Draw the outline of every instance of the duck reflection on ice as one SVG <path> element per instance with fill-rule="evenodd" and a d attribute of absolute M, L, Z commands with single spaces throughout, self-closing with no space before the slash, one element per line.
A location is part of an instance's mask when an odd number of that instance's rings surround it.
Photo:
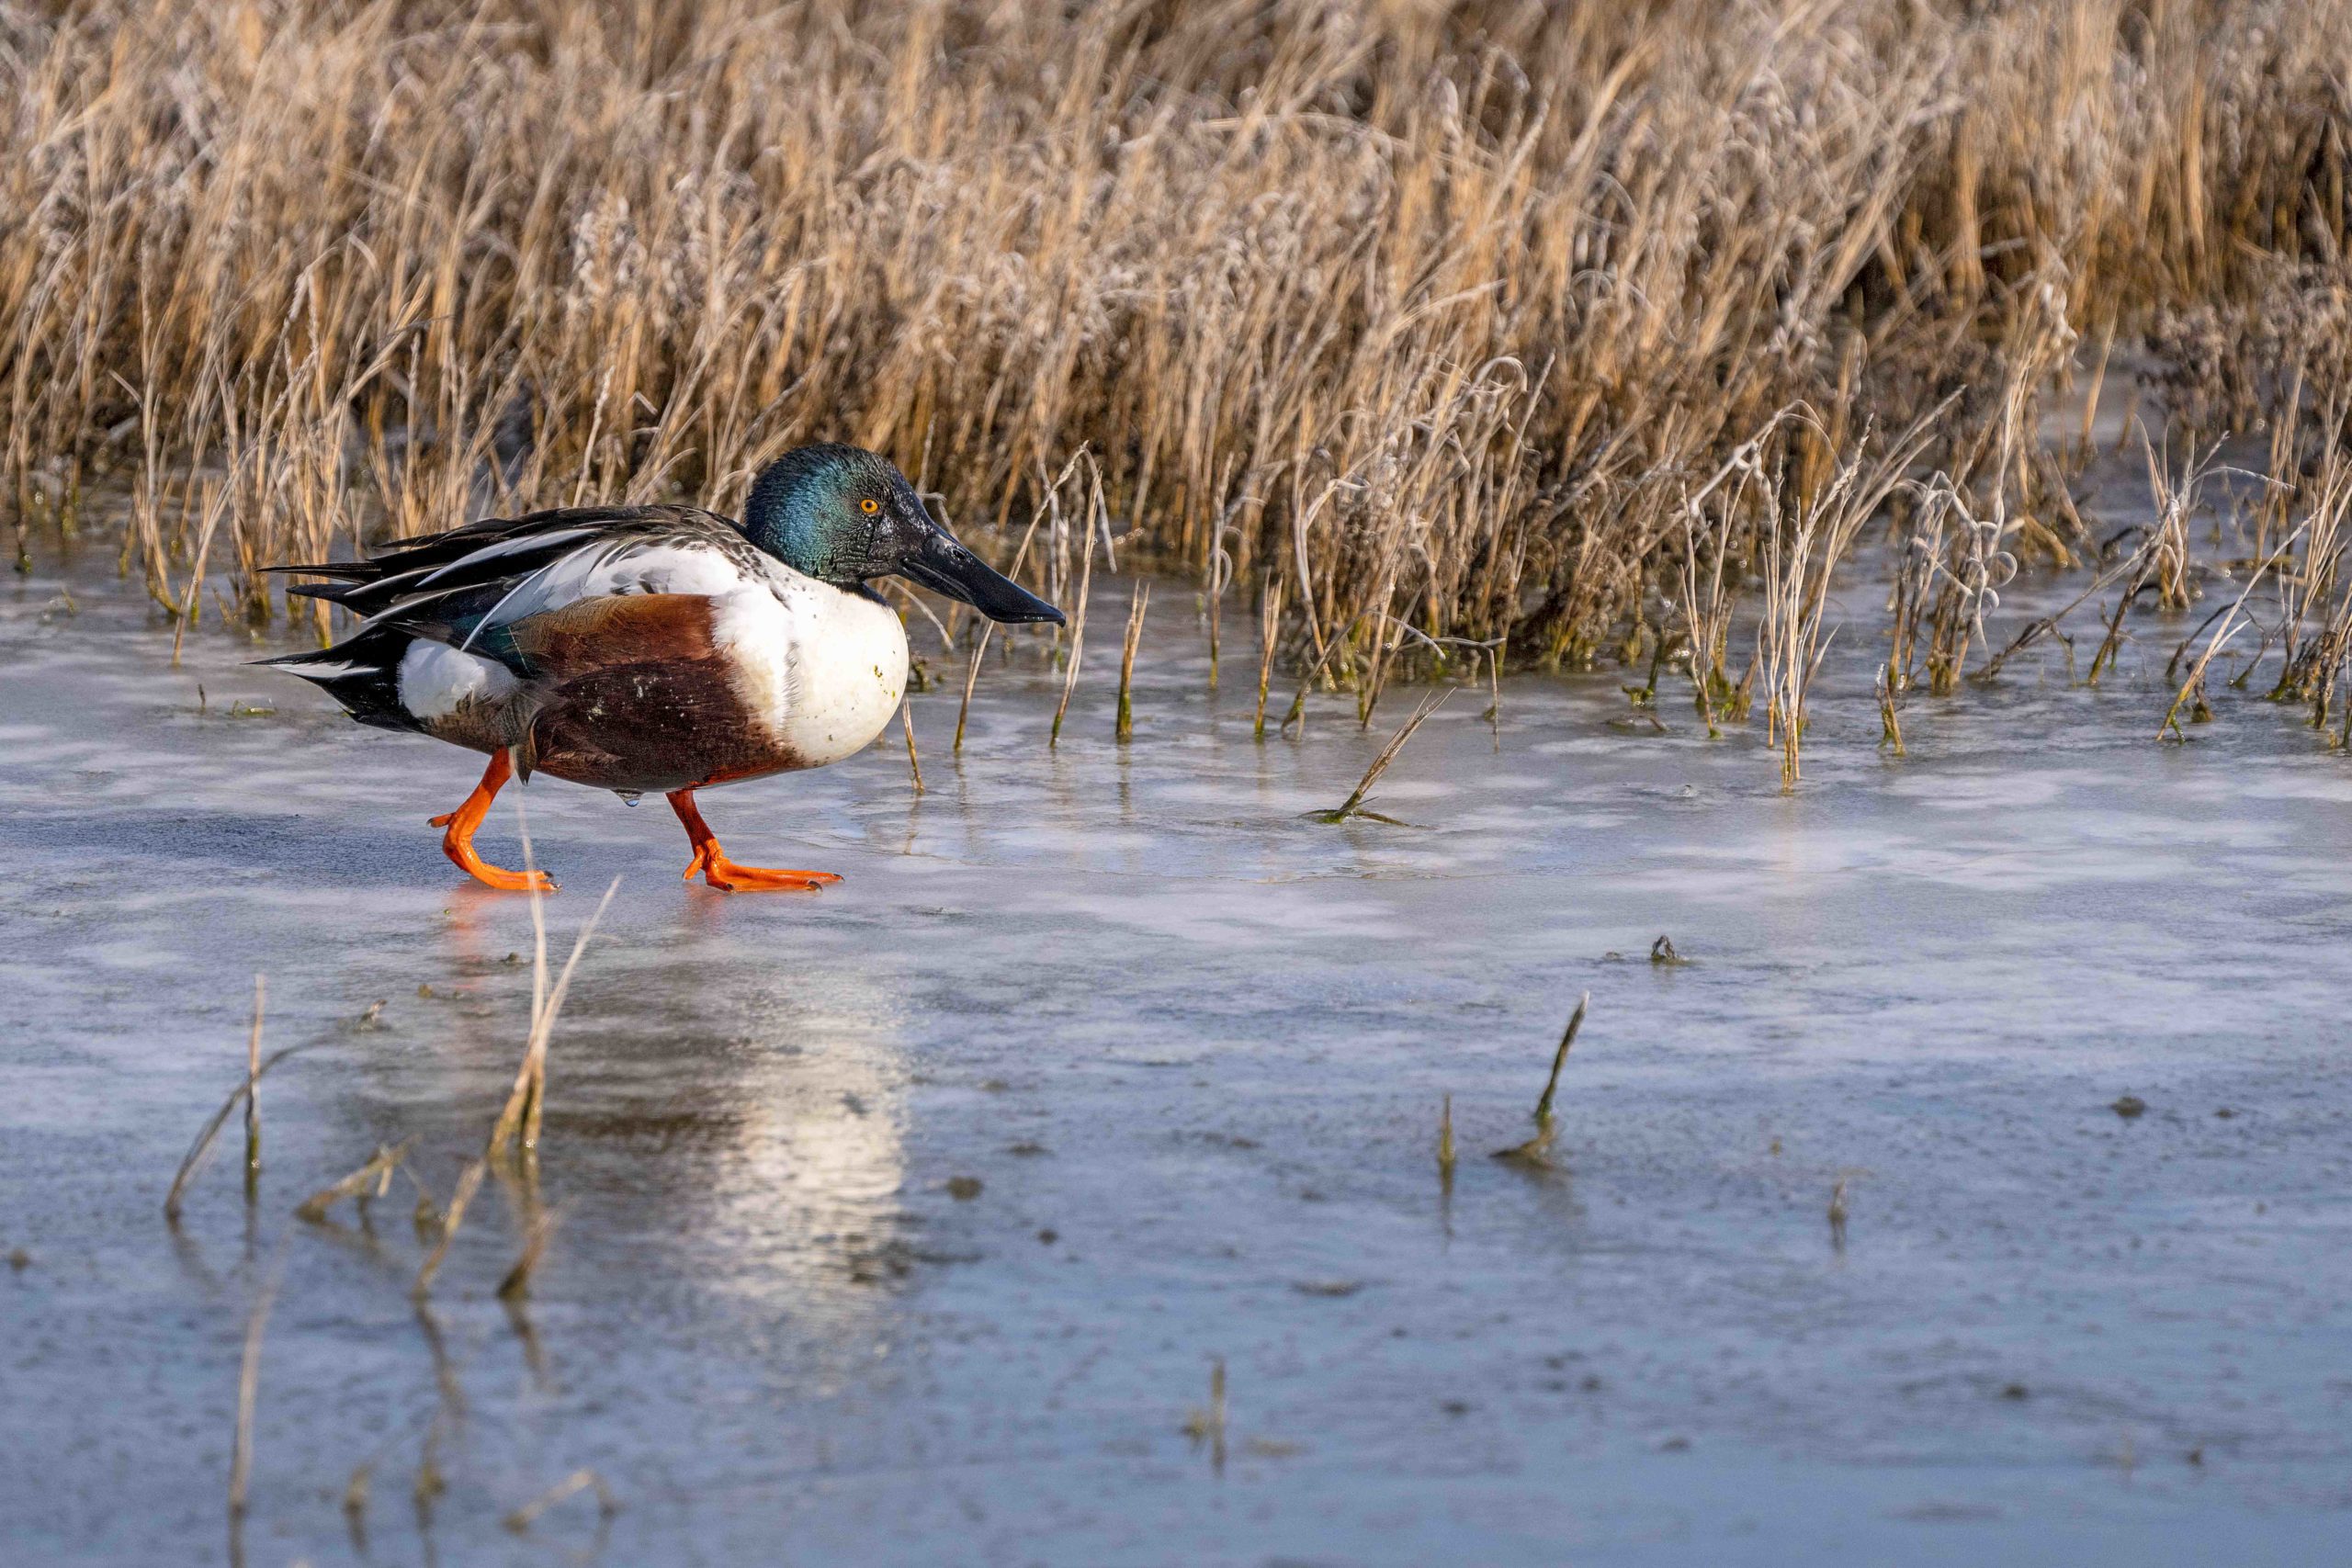
<path fill-rule="evenodd" d="M 902 1127 L 905 1084 L 898 987 L 835 923 L 822 931 L 694 896 L 681 917 L 670 889 L 624 888 L 581 964 L 552 1042 L 541 1165 L 548 1200 L 567 1216 L 554 1250 L 574 1269 L 652 1270 L 738 1298 L 771 1300 L 793 1314 L 863 1322 L 876 1303 L 875 1289 L 906 1273 Z M 465 1066 L 464 1114 L 487 1124 L 498 1100 L 469 1087 L 518 1061 L 528 1008 L 530 937 L 527 908 L 517 898 L 464 891 L 452 900 L 447 940 L 453 971 L 479 978 L 483 1005 L 449 1010 L 447 1048 Z M 580 910 L 548 902 L 550 970 L 560 970 Z"/>

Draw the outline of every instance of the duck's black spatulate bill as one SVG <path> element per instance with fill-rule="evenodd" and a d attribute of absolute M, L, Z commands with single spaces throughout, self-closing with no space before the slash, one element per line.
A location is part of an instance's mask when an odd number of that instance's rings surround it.
<path fill-rule="evenodd" d="M 945 533 L 934 530 L 897 569 L 900 574 L 936 592 L 970 604 L 994 621 L 1004 623 L 1064 623 L 1063 612 L 998 572 Z"/>

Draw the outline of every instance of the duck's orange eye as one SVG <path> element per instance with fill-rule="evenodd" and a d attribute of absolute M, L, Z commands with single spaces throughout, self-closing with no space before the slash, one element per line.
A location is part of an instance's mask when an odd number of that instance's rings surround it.
<path fill-rule="evenodd" d="M 880 509 L 880 503 L 876 499 L 870 498 L 862 499 L 860 502 L 861 511 L 869 515 L 876 513 Z"/>

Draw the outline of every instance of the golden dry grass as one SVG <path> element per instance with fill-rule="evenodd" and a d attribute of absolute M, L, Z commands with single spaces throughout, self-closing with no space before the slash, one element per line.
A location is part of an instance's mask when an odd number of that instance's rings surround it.
<path fill-rule="evenodd" d="M 106 475 L 130 498 L 125 563 L 175 615 L 201 615 L 198 567 L 230 572 L 225 611 L 261 624 L 281 610 L 255 568 L 523 506 L 684 493 L 728 507 L 761 461 L 796 442 L 842 437 L 889 451 L 967 532 L 1016 524 L 1082 445 L 1145 558 L 1260 600 L 1278 577 L 1292 646 L 1372 689 L 1403 631 L 1574 661 L 1689 604 L 1716 691 L 1720 563 L 1739 581 L 1826 490 L 1955 391 L 1924 460 L 1937 479 L 1894 498 L 1934 524 L 1912 617 L 1957 645 L 1995 558 L 2073 559 L 2086 541 L 2041 420 L 2143 343 L 2164 355 L 2175 412 L 2208 433 L 2272 420 L 2283 472 L 2338 439 L 2345 404 L 2352 0 L 1771 0 L 1555 6 L 1534 0 L 1136 0 L 1096 6 L 514 0 L 88 1 L 0 9 L 0 495 L 19 533 L 76 525 Z M 1064 537 L 1032 564 L 1052 591 L 1070 568 Z M 1732 462 L 1776 482 L 1710 484 Z"/>

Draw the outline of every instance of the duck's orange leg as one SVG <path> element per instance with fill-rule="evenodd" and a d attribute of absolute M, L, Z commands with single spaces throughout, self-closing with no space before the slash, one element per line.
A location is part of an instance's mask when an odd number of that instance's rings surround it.
<path fill-rule="evenodd" d="M 842 880 L 838 874 L 812 871 L 748 867 L 729 862 L 694 802 L 692 787 L 669 793 L 667 798 L 690 837 L 695 854 L 683 875 L 685 881 L 702 874 L 709 886 L 722 891 L 811 890 Z"/>
<path fill-rule="evenodd" d="M 480 783 L 458 810 L 428 819 L 429 825 L 446 828 L 443 849 L 452 862 L 488 886 L 503 891 L 555 891 L 558 885 L 543 872 L 516 873 L 485 863 L 472 848 L 471 837 L 482 823 L 496 795 L 511 777 L 511 761 L 507 749 L 494 751 Z"/>

